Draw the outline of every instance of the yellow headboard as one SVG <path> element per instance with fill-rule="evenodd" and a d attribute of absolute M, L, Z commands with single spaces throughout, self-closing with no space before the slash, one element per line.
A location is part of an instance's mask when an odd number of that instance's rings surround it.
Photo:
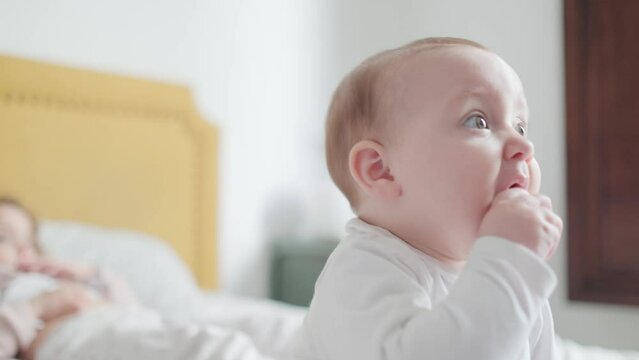
<path fill-rule="evenodd" d="M 184 87 L 51 65 L 0 55 L 0 194 L 19 198 L 41 218 L 73 220 L 110 227 L 127 228 L 155 235 L 167 241 L 191 268 L 203 288 L 214 288 L 217 281 L 216 264 L 217 130 L 197 115 L 188 89 Z"/>

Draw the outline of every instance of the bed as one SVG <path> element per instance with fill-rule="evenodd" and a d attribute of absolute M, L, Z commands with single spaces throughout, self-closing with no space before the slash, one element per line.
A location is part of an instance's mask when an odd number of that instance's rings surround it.
<path fill-rule="evenodd" d="M 17 197 L 30 206 L 39 217 L 49 219 L 69 219 L 109 227 L 130 229 L 154 235 L 166 242 L 190 268 L 203 288 L 215 288 L 217 281 L 216 242 L 216 193 L 217 129 L 198 116 L 193 106 L 189 92 L 185 87 L 68 68 L 3 56 L 0 60 L 0 167 L 4 170 L 0 182 L 0 192 Z"/>
<path fill-rule="evenodd" d="M 260 349 L 269 354 L 282 347 L 299 325 L 304 310 L 268 301 L 218 294 L 217 221 L 217 171 L 218 129 L 198 115 L 188 89 L 182 86 L 71 68 L 7 56 L 0 56 L 0 185 L 0 195 L 7 195 L 20 199 L 41 219 L 40 232 L 41 245 L 47 253 L 66 260 L 95 263 L 125 279 L 143 303 L 167 319 L 235 329 L 250 335 Z"/>
<path fill-rule="evenodd" d="M 217 210 L 217 157 L 219 134 L 217 129 L 198 115 L 188 89 L 181 86 L 71 68 L 0 55 L 0 194 L 18 197 L 43 219 L 40 230 L 41 244 L 45 251 L 58 258 L 95 263 L 124 278 L 145 305 L 172 322 L 229 329 L 246 335 L 250 341 L 241 346 L 255 347 L 260 355 L 277 357 L 298 330 L 305 310 L 265 300 L 250 299 L 218 293 Z M 560 340 L 561 355 L 568 360 L 638 359 L 637 354 L 583 347 L 575 343 Z M 76 338 L 75 342 L 60 340 L 61 347 L 53 358 L 64 360 L 60 353 L 82 342 Z M 243 358 L 235 348 L 215 358 Z M 103 354 L 84 358 L 115 358 Z M 139 356 L 130 357 L 120 354 L 119 358 L 145 359 Z M 134 338 L 128 345 L 140 348 Z"/>

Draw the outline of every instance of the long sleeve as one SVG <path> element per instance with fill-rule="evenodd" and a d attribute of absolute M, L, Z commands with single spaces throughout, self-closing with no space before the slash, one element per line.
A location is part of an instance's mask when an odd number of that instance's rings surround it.
<path fill-rule="evenodd" d="M 34 315 L 29 306 L 25 303 L 3 305 L 0 309 L 0 359 L 8 359 L 16 356 L 18 352 L 26 348 L 34 340 L 40 322 Z"/>
<path fill-rule="evenodd" d="M 539 360 L 552 359 L 559 359 L 561 358 L 558 352 L 556 344 L 556 339 L 554 327 L 554 322 L 550 305 L 547 299 L 543 306 L 538 320 L 541 324 L 541 328 L 539 334 L 532 350 L 531 359 Z"/>
<path fill-rule="evenodd" d="M 419 262 L 406 257 L 406 250 L 397 245 L 380 244 L 380 239 L 369 239 L 345 245 L 343 251 L 336 252 L 329 261 L 316 286 L 315 296 L 305 323 L 307 345 L 314 357 L 327 360 L 366 359 L 374 360 L 445 359 L 507 360 L 531 358 L 537 344 L 531 344 L 531 332 L 556 283 L 554 273 L 541 259 L 524 247 L 499 238 L 486 237 L 478 240 L 467 265 L 446 296 L 436 295 L 447 290 L 436 287 L 436 278 L 423 275 L 428 273 Z"/>

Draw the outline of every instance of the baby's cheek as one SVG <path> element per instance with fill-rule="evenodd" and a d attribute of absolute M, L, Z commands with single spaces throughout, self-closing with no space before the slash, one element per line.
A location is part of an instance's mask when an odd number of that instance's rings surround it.
<path fill-rule="evenodd" d="M 541 180 L 541 171 L 538 163 L 536 159 L 532 158 L 528 163 L 529 171 L 529 192 L 532 194 L 537 194 L 540 192 Z"/>

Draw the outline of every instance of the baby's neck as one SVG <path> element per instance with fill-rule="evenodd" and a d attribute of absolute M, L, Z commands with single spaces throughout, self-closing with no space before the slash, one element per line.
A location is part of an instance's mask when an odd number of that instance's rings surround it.
<path fill-rule="evenodd" d="M 443 252 L 435 247 L 416 240 L 405 234 L 400 231 L 396 231 L 391 224 L 387 224 L 372 216 L 364 216 L 362 213 L 357 216 L 362 220 L 369 224 L 380 227 L 388 231 L 396 237 L 409 245 L 425 255 L 433 259 L 442 265 L 443 268 L 453 273 L 459 273 L 464 267 L 467 261 L 467 256 L 458 256 L 454 257 L 447 253 Z"/>
<path fill-rule="evenodd" d="M 461 272 L 466 264 L 467 260 L 461 260 L 450 257 L 442 253 L 435 250 L 436 249 L 425 248 L 422 246 L 420 247 L 416 247 L 418 250 L 428 256 L 438 261 L 445 268 L 452 272 L 457 273 Z M 415 247 L 412 243 L 411 246 Z M 406 242 L 410 244 L 407 240 Z"/>

